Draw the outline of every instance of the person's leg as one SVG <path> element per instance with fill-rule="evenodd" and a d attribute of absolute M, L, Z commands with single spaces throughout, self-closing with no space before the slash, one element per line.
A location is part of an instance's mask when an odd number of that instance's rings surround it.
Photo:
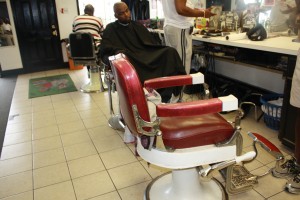
<path fill-rule="evenodd" d="M 295 165 L 298 170 L 298 171 L 294 176 L 294 177 L 288 180 L 285 187 L 288 192 L 296 194 L 300 194 L 300 108 L 297 108 L 297 116 L 295 124 L 295 152 L 294 150 Z"/>
<path fill-rule="evenodd" d="M 297 116 L 295 124 L 295 147 L 294 156 L 298 165 L 300 166 L 300 108 L 297 108 Z"/>
<path fill-rule="evenodd" d="M 286 185 L 286 190 L 291 193 L 300 194 L 300 50 L 299 48 L 298 52 L 296 64 L 293 76 L 291 89 L 290 104 L 295 107 L 296 107 L 297 111 L 296 121 L 295 124 L 295 148 L 294 153 L 295 173 L 294 177 L 287 182 Z"/>
<path fill-rule="evenodd" d="M 286 162 L 281 165 L 273 170 L 273 175 L 276 177 L 282 177 L 286 176 L 295 175 L 299 173 L 300 171 L 300 110 L 300 58 L 300 50 L 299 48 L 295 69 L 293 76 L 290 94 L 290 104 L 296 108 L 297 109 L 297 113 L 295 127 L 295 146 L 294 155 L 291 159 L 287 159 Z"/>
<path fill-rule="evenodd" d="M 298 165 L 300 166 L 300 50 L 299 48 L 298 52 L 296 64 L 293 76 L 292 81 L 290 96 L 290 104 L 296 108 L 297 108 L 297 114 L 295 126 L 295 147 L 294 156 L 296 160 Z"/>
<path fill-rule="evenodd" d="M 287 190 L 292 193 L 299 194 L 300 194 L 300 108 L 297 108 L 297 116 L 295 124 L 295 147 L 294 154 L 296 169 L 297 167 L 298 171 L 293 178 L 288 181 L 286 185 Z"/>
<path fill-rule="evenodd" d="M 190 73 L 192 54 L 192 39 L 191 30 L 190 28 L 184 29 L 182 29 L 167 25 L 167 26 L 164 27 L 164 36 L 166 45 L 175 48 L 179 55 L 183 65 L 185 68 L 186 74 Z M 173 103 L 180 101 L 181 101 L 182 95 L 182 87 L 178 87 L 172 90 L 172 95 L 171 99 L 167 101 Z M 164 97 L 162 95 L 163 101 L 164 102 L 165 101 Z"/>
<path fill-rule="evenodd" d="M 186 41 L 185 46 L 186 44 L 185 53 L 186 56 L 185 61 L 185 65 L 186 73 L 189 74 L 190 74 L 191 66 L 192 55 L 193 51 L 192 46 L 192 35 L 191 33 L 186 31 Z"/>
<path fill-rule="evenodd" d="M 164 27 L 164 33 L 165 41 L 167 46 L 170 46 L 176 49 L 179 55 L 186 70 L 186 73 L 189 74 L 190 72 L 191 63 L 192 51 L 192 37 L 190 33 L 190 28 L 185 29 L 181 29 L 171 26 L 168 25 Z"/>

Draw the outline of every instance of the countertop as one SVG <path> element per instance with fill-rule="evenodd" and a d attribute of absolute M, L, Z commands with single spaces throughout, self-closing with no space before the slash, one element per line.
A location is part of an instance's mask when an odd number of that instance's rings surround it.
<path fill-rule="evenodd" d="M 226 40 L 225 37 L 221 37 L 221 36 L 217 37 L 203 38 L 203 36 L 197 34 L 193 36 L 193 40 L 212 43 L 225 45 L 238 47 L 266 51 L 285 54 L 292 55 L 297 55 L 297 52 L 300 47 L 300 43 L 294 42 L 291 41 L 297 37 L 295 36 L 279 36 L 268 38 L 262 41 L 252 41 L 247 38 L 246 39 L 234 40 Z"/>
<path fill-rule="evenodd" d="M 300 48 L 300 43 L 296 42 L 291 41 L 297 37 L 295 36 L 275 36 L 274 38 L 274 35 L 262 41 L 252 41 L 247 38 L 246 39 L 234 40 L 226 40 L 226 38 L 221 36 L 215 37 L 203 38 L 203 35 L 198 34 L 194 34 L 196 35 L 193 35 L 193 40 L 196 41 L 206 42 L 224 45 L 232 46 L 251 49 L 259 50 L 284 54 L 297 56 L 298 49 Z M 163 30 L 157 30 L 157 29 L 153 31 L 155 31 L 163 34 Z M 237 33 L 231 32 L 230 35 L 233 35 Z"/>

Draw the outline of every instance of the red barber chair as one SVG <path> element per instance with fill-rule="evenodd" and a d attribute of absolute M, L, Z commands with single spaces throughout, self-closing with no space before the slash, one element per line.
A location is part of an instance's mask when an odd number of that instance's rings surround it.
<path fill-rule="evenodd" d="M 223 118 L 218 112 L 234 110 L 238 110 L 238 99 L 231 95 L 224 97 L 196 101 L 171 104 L 160 104 L 156 105 L 156 118 L 151 120 L 144 91 L 144 87 L 150 93 L 154 89 L 165 87 L 171 87 L 192 84 L 199 84 L 204 82 L 204 78 L 201 74 L 166 77 L 153 79 L 146 81 L 143 87 L 134 68 L 122 53 L 109 58 L 114 76 L 117 90 L 120 102 L 120 110 L 122 117 L 132 134 L 136 135 L 137 143 L 137 152 L 139 156 L 149 163 L 162 167 L 172 169 L 172 172 L 164 174 L 154 179 L 146 188 L 144 199 L 161 200 L 227 199 L 226 192 L 219 181 L 212 177 L 212 172 L 215 170 L 227 169 L 227 175 L 230 174 L 228 170 L 232 170 L 231 166 L 246 160 L 252 160 L 256 154 L 252 151 L 241 156 L 241 140 L 239 120 L 242 116 L 238 115 L 234 126 Z"/>

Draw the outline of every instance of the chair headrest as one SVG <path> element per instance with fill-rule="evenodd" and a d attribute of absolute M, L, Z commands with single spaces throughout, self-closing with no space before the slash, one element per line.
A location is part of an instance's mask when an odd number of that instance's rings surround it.
<path fill-rule="evenodd" d="M 94 45 L 93 37 L 90 33 L 84 32 L 74 32 L 69 35 L 69 39 L 70 49 L 71 58 L 75 59 L 79 59 L 96 60 L 95 46 Z"/>

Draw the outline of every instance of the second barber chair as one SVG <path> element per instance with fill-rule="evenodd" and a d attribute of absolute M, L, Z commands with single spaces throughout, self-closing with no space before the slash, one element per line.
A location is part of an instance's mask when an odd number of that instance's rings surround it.
<path fill-rule="evenodd" d="M 101 70 L 104 69 L 104 64 L 98 59 L 97 54 L 99 48 L 98 47 L 94 41 L 93 37 L 90 33 L 82 32 L 74 32 L 69 35 L 69 45 L 70 55 L 74 62 L 74 64 L 80 64 L 86 66 L 90 66 L 89 72 L 90 82 L 86 84 L 81 87 L 81 91 L 84 92 L 90 93 L 91 92 L 102 92 L 105 90 L 104 88 L 102 79 L 101 74 Z"/>

